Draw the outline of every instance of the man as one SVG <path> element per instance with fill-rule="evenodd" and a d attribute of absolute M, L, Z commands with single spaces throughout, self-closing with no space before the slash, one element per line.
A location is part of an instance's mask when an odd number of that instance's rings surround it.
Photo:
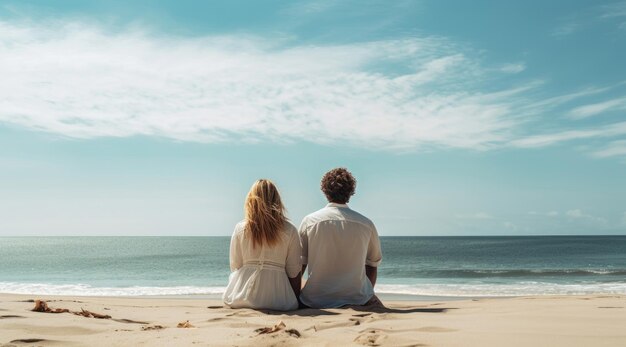
<path fill-rule="evenodd" d="M 374 224 L 367 218 L 348 207 L 347 203 L 355 191 L 356 181 L 350 172 L 344 168 L 335 168 L 324 175 L 321 182 L 321 189 L 329 203 L 326 207 L 307 216 L 303 220 L 299 230 L 302 247 L 302 273 L 308 268 L 308 279 L 301 293 L 300 300 L 305 305 L 316 308 L 329 308 L 347 305 L 364 305 L 377 300 L 374 294 L 378 266 L 382 259 L 379 237 Z"/>

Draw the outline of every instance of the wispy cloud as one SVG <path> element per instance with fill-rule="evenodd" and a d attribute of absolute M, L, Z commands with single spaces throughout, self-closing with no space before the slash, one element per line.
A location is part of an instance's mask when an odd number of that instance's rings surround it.
<path fill-rule="evenodd" d="M 621 1 L 610 4 L 600 6 L 600 10 L 601 14 L 600 17 L 602 20 L 611 21 L 618 29 L 622 30 L 626 30 L 626 1 Z"/>
<path fill-rule="evenodd" d="M 615 18 L 626 17 L 626 1 L 620 1 L 622 2 L 617 2 L 610 4 L 604 5 L 600 8 L 602 8 L 602 12 L 601 17 L 604 18 Z"/>
<path fill-rule="evenodd" d="M 17 23 L 0 21 L 0 121 L 73 138 L 122 137 L 141 135 L 156 136 L 183 141 L 212 142 L 250 142 L 269 141 L 283 143 L 306 141 L 321 144 L 341 144 L 381 150 L 416 150 L 424 148 L 461 148 L 479 150 L 506 146 L 535 147 L 578 138 L 603 137 L 626 133 L 626 122 L 594 128 L 534 135 L 525 126 L 539 115 L 576 99 L 603 92 L 607 88 L 595 88 L 548 98 L 533 97 L 541 84 L 534 81 L 521 83 L 495 91 L 484 86 L 507 74 L 523 72 L 525 65 L 519 62 L 494 68 L 484 66 L 465 49 L 445 38 L 429 37 L 335 45 L 299 45 L 287 39 L 264 38 L 241 35 L 192 37 L 171 37 L 136 29 L 109 31 L 101 27 L 76 23 Z"/>
<path fill-rule="evenodd" d="M 317 0 L 315 1 L 298 1 L 294 2 L 283 11 L 287 14 L 294 15 L 299 15 L 316 14 L 328 11 L 338 5 L 338 0 Z"/>
<path fill-rule="evenodd" d="M 618 156 L 626 156 L 626 140 L 617 140 L 619 141 L 614 141 L 609 144 L 603 148 L 592 153 L 593 156 L 601 158 L 611 157 Z"/>
<path fill-rule="evenodd" d="M 551 211 L 543 213 L 543 212 L 530 211 L 528 214 L 531 215 L 538 215 L 550 217 L 556 217 L 560 215 L 561 214 L 557 211 Z"/>
<path fill-rule="evenodd" d="M 476 212 L 478 213 L 464 214 L 458 214 L 457 213 L 456 218 L 461 219 L 466 219 L 485 220 L 490 220 L 495 218 L 491 215 L 487 213 L 483 212 Z"/>
<path fill-rule="evenodd" d="M 473 84 L 481 73 L 480 68 L 449 42 L 433 38 L 382 41 L 330 46 L 290 46 L 288 42 L 240 36 L 187 38 L 159 37 L 140 31 L 108 33 L 99 28 L 74 23 L 62 26 L 16 25 L 7 22 L 0 24 L 0 45 L 4 51 L 0 58 L 0 121 L 76 138 L 115 136 L 152 135 L 186 141 L 216 142 L 223 141 L 307 141 L 325 144 L 342 143 L 373 148 L 417 148 L 423 146 L 482 148 L 505 141 L 518 121 L 512 115 L 515 108 L 506 92 L 484 93 Z"/>
<path fill-rule="evenodd" d="M 525 70 L 526 68 L 525 64 L 521 63 L 509 63 L 511 64 L 506 64 L 501 67 L 500 71 L 507 73 L 519 73 Z"/>
<path fill-rule="evenodd" d="M 510 143 L 514 146 L 524 148 L 541 147 L 552 145 L 561 142 L 583 139 L 614 137 L 626 134 L 626 122 L 619 122 L 617 123 L 611 124 L 580 130 L 569 130 L 531 136 L 515 140 Z"/>
<path fill-rule="evenodd" d="M 568 22 L 559 26 L 552 31 L 552 36 L 557 37 L 563 37 L 568 36 L 574 33 L 580 28 L 580 24 L 572 21 L 573 22 Z"/>
<path fill-rule="evenodd" d="M 626 96 L 621 98 L 617 98 L 605 101 L 599 103 L 595 103 L 577 107 L 570 111 L 569 116 L 574 119 L 580 119 L 589 117 L 604 113 L 608 111 L 617 110 L 621 110 L 626 109 Z"/>
<path fill-rule="evenodd" d="M 574 219 L 578 219 L 587 220 L 604 224 L 608 222 L 605 218 L 593 216 L 593 215 L 585 213 L 580 209 L 571 209 L 573 210 L 569 210 L 564 214 L 568 217 Z"/>
<path fill-rule="evenodd" d="M 562 38 L 587 29 L 600 23 L 607 23 L 612 26 L 616 27 L 621 30 L 626 29 L 626 1 L 622 1 L 609 4 L 603 4 L 590 7 L 581 12 L 569 15 L 563 18 L 561 24 L 552 31 L 551 35 L 557 38 Z"/>

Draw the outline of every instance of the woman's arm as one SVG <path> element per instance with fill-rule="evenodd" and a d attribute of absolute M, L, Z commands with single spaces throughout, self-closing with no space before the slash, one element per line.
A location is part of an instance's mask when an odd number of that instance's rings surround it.
<path fill-rule="evenodd" d="M 288 248 L 286 263 L 286 272 L 289 279 L 290 284 L 296 297 L 299 302 L 299 297 L 301 289 L 302 272 L 301 271 L 301 254 L 302 254 L 299 236 L 294 226 L 290 236 Z"/>
<path fill-rule="evenodd" d="M 299 298 L 301 290 L 301 283 L 302 277 L 300 272 L 296 277 L 292 278 L 289 278 L 289 281 L 292 288 L 296 297 L 298 300 L 298 302 L 300 302 Z"/>
<path fill-rule="evenodd" d="M 237 236 L 238 232 L 238 226 L 236 226 L 231 238 L 230 247 L 230 254 L 229 258 L 230 262 L 230 269 L 232 273 L 237 270 L 243 266 L 243 257 L 240 244 L 239 245 L 239 240 Z"/>

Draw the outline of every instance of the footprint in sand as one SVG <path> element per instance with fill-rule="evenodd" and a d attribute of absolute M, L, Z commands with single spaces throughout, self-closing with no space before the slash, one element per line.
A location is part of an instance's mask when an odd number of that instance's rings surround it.
<path fill-rule="evenodd" d="M 141 328 L 142 331 L 146 331 L 161 330 L 166 328 L 160 325 L 152 325 L 150 326 L 145 326 L 141 327 Z"/>
<path fill-rule="evenodd" d="M 228 317 L 233 317 L 231 316 L 238 317 L 257 317 L 261 316 L 261 314 L 253 311 L 236 311 L 232 313 L 225 315 Z"/>
<path fill-rule="evenodd" d="M 356 343 L 368 346 L 380 346 L 387 337 L 387 335 L 383 333 L 379 330 L 372 329 L 368 329 L 365 333 L 358 335 L 354 340 Z"/>
<path fill-rule="evenodd" d="M 20 318 L 25 318 L 25 317 L 17 315 L 2 315 L 1 314 L 0 319 Z"/>
<path fill-rule="evenodd" d="M 327 322 L 319 324 L 314 325 L 304 330 L 313 330 L 317 332 L 318 331 L 335 328 L 353 326 L 359 325 L 361 324 L 360 320 L 359 320 L 355 318 L 351 318 L 347 321 L 339 322 Z"/>

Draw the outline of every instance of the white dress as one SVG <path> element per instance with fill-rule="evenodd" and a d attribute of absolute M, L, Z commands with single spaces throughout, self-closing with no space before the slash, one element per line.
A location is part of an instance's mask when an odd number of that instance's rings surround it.
<path fill-rule="evenodd" d="M 274 246 L 259 246 L 253 247 L 251 239 L 245 237 L 244 232 L 245 220 L 236 225 L 230 244 L 230 266 L 231 272 L 228 285 L 223 296 L 224 303 L 232 308 L 246 308 L 279 310 L 283 311 L 294 310 L 298 308 L 298 302 L 287 277 L 294 278 L 301 272 L 301 247 L 298 233 L 295 227 L 287 221 L 281 233 L 279 242 Z"/>

